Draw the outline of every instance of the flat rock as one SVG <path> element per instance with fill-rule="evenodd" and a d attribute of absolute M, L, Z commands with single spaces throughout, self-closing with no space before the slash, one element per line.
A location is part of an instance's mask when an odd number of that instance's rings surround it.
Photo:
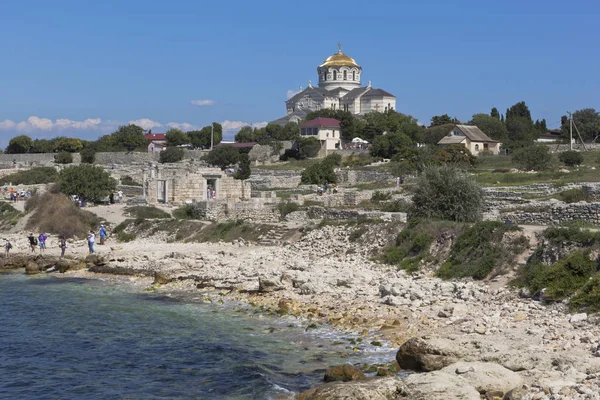
<path fill-rule="evenodd" d="M 423 338 L 411 338 L 401 346 L 396 355 L 396 360 L 401 368 L 418 371 L 435 371 L 443 368 L 458 361 L 463 355 L 461 350 L 456 343 L 446 339 L 438 338 L 427 339 Z"/>
<path fill-rule="evenodd" d="M 505 393 L 515 388 L 521 387 L 523 380 L 520 375 L 500 365 L 494 363 L 480 362 L 458 362 L 440 370 L 449 374 L 454 373 L 458 375 L 479 392 L 483 394 L 490 392 L 500 391 Z"/>

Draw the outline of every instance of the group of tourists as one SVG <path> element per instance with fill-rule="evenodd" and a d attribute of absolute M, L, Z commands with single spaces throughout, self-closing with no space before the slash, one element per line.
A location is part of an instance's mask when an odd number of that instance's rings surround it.
<path fill-rule="evenodd" d="M 326 194 L 336 194 L 338 193 L 338 189 L 337 184 L 334 184 L 326 183 L 323 185 L 318 185 L 317 188 L 317 195 L 321 196 L 325 193 Z"/>
<path fill-rule="evenodd" d="M 115 202 L 122 203 L 123 199 L 123 192 L 120 190 L 119 190 L 115 193 L 111 192 L 109 195 L 109 204 L 115 204 Z"/>
<path fill-rule="evenodd" d="M 25 192 L 24 188 L 19 191 L 11 187 L 9 191 L 9 193 L 10 201 L 13 202 L 24 201 L 31 197 L 31 191 L 30 191 Z"/>
<path fill-rule="evenodd" d="M 216 199 L 216 194 L 217 196 L 216 190 L 209 186 L 207 189 L 207 200 L 214 199 Z"/>
<path fill-rule="evenodd" d="M 42 232 L 36 237 L 32 231 L 27 237 L 30 250 L 35 253 L 38 247 L 41 255 L 47 248 L 48 235 Z M 96 239 L 96 236 L 93 230 L 90 230 L 87 236 L 87 241 L 89 253 L 94 255 L 95 251 L 94 247 Z M 102 223 L 99 230 L 100 245 L 103 245 L 108 237 L 108 232 L 107 227 Z M 61 250 L 60 258 L 64 257 L 67 246 L 67 241 L 65 237 L 61 235 L 58 239 L 58 246 Z M 13 246 L 9 238 L 5 238 L 4 241 L 5 256 L 8 257 Z"/>

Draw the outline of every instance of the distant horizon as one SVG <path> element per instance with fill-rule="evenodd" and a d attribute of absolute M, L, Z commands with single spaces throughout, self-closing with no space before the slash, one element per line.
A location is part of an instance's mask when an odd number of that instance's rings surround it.
<path fill-rule="evenodd" d="M 600 3 L 565 5 L 558 0 L 521 2 L 508 0 L 500 7 L 471 0 L 450 4 L 427 1 L 416 4 L 394 3 L 370 7 L 353 0 L 345 7 L 309 0 L 303 3 L 304 10 L 318 10 L 317 14 L 298 13 L 297 6 L 266 0 L 259 4 L 240 2 L 202 4 L 189 0 L 166 4 L 155 4 L 134 0 L 84 4 L 63 0 L 50 3 L 34 0 L 26 4 L 14 2 L 4 5 L 0 21 L 0 42 L 7 56 L 0 65 L 0 147 L 6 147 L 10 138 L 25 133 L 33 138 L 76 137 L 92 141 L 130 122 L 163 133 L 170 128 L 199 129 L 215 121 L 223 125 L 225 138 L 231 139 L 242 126 L 260 127 L 285 115 L 285 101 L 309 81 L 318 82 L 316 67 L 337 50 L 338 45 L 363 68 L 362 86 L 368 82 L 397 96 L 396 111 L 410 115 L 426 126 L 432 116 L 446 114 L 467 123 L 473 114 L 487 113 L 495 106 L 501 113 L 519 101 L 526 101 L 534 120 L 545 119 L 549 129 L 560 128 L 560 116 L 585 108 L 600 109 L 600 81 L 596 78 L 600 60 L 595 39 L 600 36 Z M 304 29 L 307 18 L 328 18 L 335 16 L 335 23 L 318 24 L 318 30 Z"/>

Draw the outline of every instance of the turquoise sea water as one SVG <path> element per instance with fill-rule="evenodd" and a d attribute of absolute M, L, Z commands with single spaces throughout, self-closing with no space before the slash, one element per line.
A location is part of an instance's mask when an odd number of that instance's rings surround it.
<path fill-rule="evenodd" d="M 294 319 L 265 317 L 248 308 L 202 303 L 190 297 L 176 298 L 147 292 L 125 285 L 116 285 L 99 280 L 67 279 L 47 275 L 32 277 L 12 273 L 0 276 L 0 398 L 16 399 L 268 399 L 306 389 L 321 382 L 324 369 L 332 365 L 393 360 L 393 349 L 369 348 L 359 354 L 353 354 L 348 341 L 351 337 L 325 329 L 307 330 Z"/>

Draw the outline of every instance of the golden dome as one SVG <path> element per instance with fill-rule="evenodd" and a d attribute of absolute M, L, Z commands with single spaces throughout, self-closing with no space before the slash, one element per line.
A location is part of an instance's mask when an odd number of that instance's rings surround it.
<path fill-rule="evenodd" d="M 335 54 L 327 58 L 318 68 L 336 66 L 341 66 L 354 67 L 361 68 L 354 59 L 344 54 L 341 50 L 341 46 L 338 46 L 338 52 Z"/>

